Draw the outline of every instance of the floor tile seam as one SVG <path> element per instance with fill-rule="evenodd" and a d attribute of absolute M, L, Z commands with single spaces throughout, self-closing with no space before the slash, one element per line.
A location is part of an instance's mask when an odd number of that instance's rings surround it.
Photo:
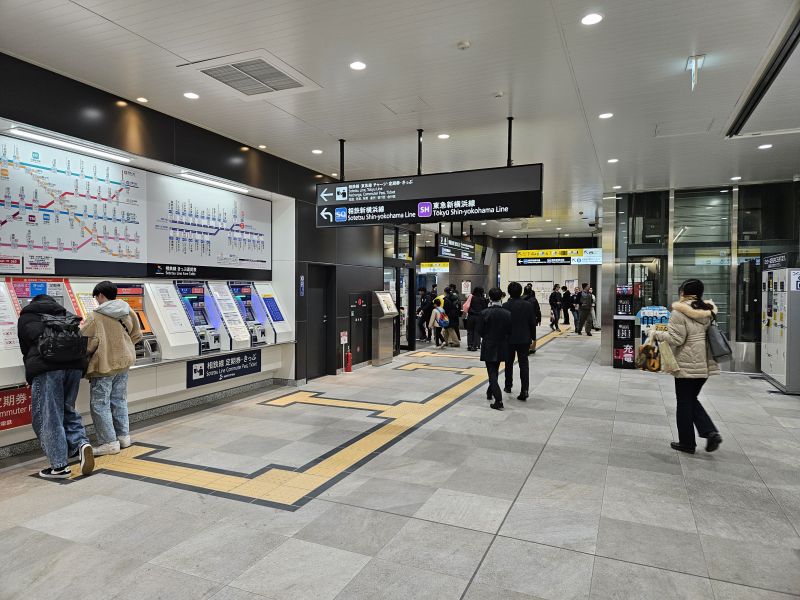
<path fill-rule="evenodd" d="M 227 586 L 229 582 L 225 583 L 183 571 L 170 566 L 160 564 L 151 562 L 152 559 L 143 563 L 143 566 L 149 566 L 156 567 L 186 576 L 198 579 L 215 585 L 222 586 L 221 589 Z M 230 581 L 234 581 L 239 575 L 230 580 Z M 215 594 L 219 592 L 219 589 Z"/>
<path fill-rule="evenodd" d="M 225 585 L 206 600 L 213 600 L 221 595 L 228 588 L 237 590 L 242 591 L 255 597 L 256 598 L 266 600 L 275 600 L 268 596 L 248 590 L 245 590 L 241 588 L 237 588 L 233 586 Z"/>
<path fill-rule="evenodd" d="M 547 437 L 537 455 L 520 489 L 512 502 L 506 512 L 484 553 L 474 571 L 469 579 L 468 583 L 461 595 L 459 600 L 464 600 L 478 573 L 495 542 L 500 537 L 499 533 L 504 525 L 511 511 L 519 499 L 522 490 L 529 480 L 535 468 L 554 432 L 572 401 L 578 386 L 576 386 L 571 395 L 568 402 L 563 406 L 558 418 L 551 429 Z M 599 351 L 599 348 L 588 362 L 581 376 L 581 382 L 591 367 Z M 592 567 L 594 570 L 594 561 Z"/>
<path fill-rule="evenodd" d="M 750 456 L 744 449 L 737 438 L 733 430 L 728 429 L 729 433 L 733 438 L 739 448 L 742 448 L 742 454 L 746 457 L 748 462 L 754 470 L 762 484 L 765 486 L 774 502 L 779 506 L 784 518 L 794 530 L 797 535 L 800 536 L 800 530 L 794 522 L 786 508 L 783 505 L 775 496 L 770 486 L 767 484 L 759 470 L 752 461 Z M 726 421 L 720 417 L 721 422 L 727 425 L 727 421 Z"/>
<path fill-rule="evenodd" d="M 617 420 L 617 412 L 619 412 L 620 392 L 620 388 L 622 384 L 622 377 L 617 379 L 616 394 L 616 399 L 614 413 L 614 418 L 612 422 L 611 433 L 609 444 L 609 460 L 610 454 L 614 447 L 614 430 Z M 606 491 L 608 487 L 608 466 L 607 464 L 600 507 L 600 514 L 598 520 L 598 529 L 595 538 L 595 557 L 597 549 L 597 542 L 599 535 L 600 519 L 602 519 L 603 509 L 605 503 Z M 589 592 L 588 596 L 591 598 L 595 579 L 594 577 L 597 560 L 593 560 L 592 565 L 592 570 L 590 578 Z M 598 357 L 596 353 L 595 358 Z"/>

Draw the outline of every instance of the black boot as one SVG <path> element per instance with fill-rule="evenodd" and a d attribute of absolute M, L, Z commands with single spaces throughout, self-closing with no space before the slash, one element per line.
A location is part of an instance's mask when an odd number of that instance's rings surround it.
<path fill-rule="evenodd" d="M 499 402 L 495 402 L 491 404 L 490 403 L 490 408 L 496 410 L 502 411 L 504 410 L 504 406 L 502 402 L 498 403 Z"/>
<path fill-rule="evenodd" d="M 526 392 L 521 392 L 517 399 L 521 401 L 527 401 L 528 395 L 528 393 Z"/>
<path fill-rule="evenodd" d="M 693 447 L 681 445 L 680 443 L 675 442 L 671 442 L 670 445 L 672 449 L 676 450 L 690 454 L 695 454 L 695 448 Z"/>

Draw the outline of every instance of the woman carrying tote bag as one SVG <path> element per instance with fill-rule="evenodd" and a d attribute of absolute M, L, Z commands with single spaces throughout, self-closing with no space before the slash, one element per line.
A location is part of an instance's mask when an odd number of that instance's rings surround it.
<path fill-rule="evenodd" d="M 714 452 L 723 440 L 716 427 L 697 398 L 708 377 L 719 374 L 719 367 L 708 347 L 707 334 L 717 312 L 717 308 L 711 300 L 703 300 L 704 284 L 698 279 L 688 279 L 682 283 L 679 289 L 679 301 L 673 304 L 667 331 L 653 331 L 654 340 L 670 345 L 679 368 L 674 372 L 677 403 L 676 417 L 679 441 L 671 443 L 672 449 L 693 454 L 696 446 L 695 426 L 700 437 L 706 439 L 706 452 Z"/>

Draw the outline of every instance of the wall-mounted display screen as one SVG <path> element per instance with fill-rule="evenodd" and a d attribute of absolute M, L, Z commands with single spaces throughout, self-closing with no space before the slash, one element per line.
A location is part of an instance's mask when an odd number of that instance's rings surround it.
<path fill-rule="evenodd" d="M 93 262 L 104 262 L 98 268 L 108 275 L 132 276 L 141 275 L 161 276 L 184 275 L 187 268 L 196 276 L 221 277 L 230 269 L 248 270 L 256 278 L 271 279 L 271 202 L 264 200 L 79 154 L 8 136 L 0 136 L 0 254 L 20 256 L 54 256 L 56 275 L 87 275 L 95 273 Z"/>
<path fill-rule="evenodd" d="M 550 249 L 528 250 L 518 250 L 516 253 L 517 266 L 548 265 L 602 265 L 602 248 L 584 248 L 582 249 Z"/>
<path fill-rule="evenodd" d="M 436 238 L 437 252 L 438 257 L 449 258 L 468 261 L 474 261 L 475 257 L 475 244 L 470 242 L 459 240 L 445 235 L 437 234 Z"/>

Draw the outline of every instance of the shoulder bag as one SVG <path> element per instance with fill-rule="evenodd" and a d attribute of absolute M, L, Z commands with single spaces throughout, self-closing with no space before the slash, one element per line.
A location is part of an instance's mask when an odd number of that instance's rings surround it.
<path fill-rule="evenodd" d="M 712 313 L 712 321 L 707 330 L 707 346 L 710 353 L 716 361 L 732 355 L 732 350 L 729 342 L 725 335 L 718 327 L 717 322 L 716 315 Z"/>

